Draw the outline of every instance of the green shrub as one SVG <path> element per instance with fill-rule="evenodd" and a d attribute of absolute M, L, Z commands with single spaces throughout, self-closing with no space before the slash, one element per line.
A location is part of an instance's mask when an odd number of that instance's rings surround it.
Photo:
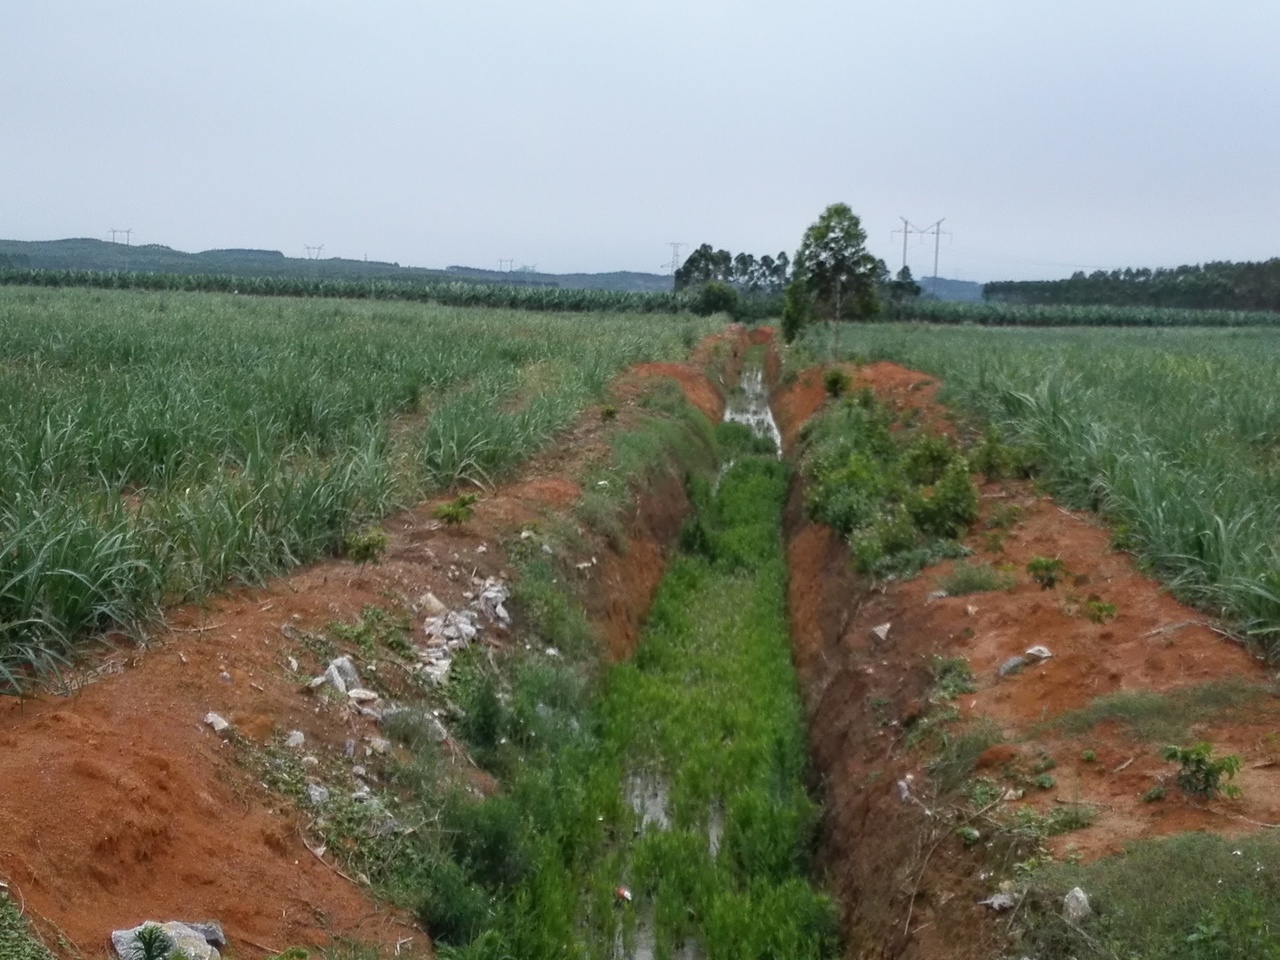
<path fill-rule="evenodd" d="M 839 399 L 848 389 L 851 382 L 847 373 L 839 367 L 833 367 L 826 371 L 823 378 L 824 389 L 828 396 Z"/>
<path fill-rule="evenodd" d="M 1048 558 L 1041 556 L 1036 556 L 1027 564 L 1026 569 L 1030 577 L 1045 590 L 1052 589 L 1065 576 L 1065 566 L 1062 558 Z"/>
<path fill-rule="evenodd" d="M 996 569 L 986 563 L 969 562 L 955 564 L 951 572 L 939 581 L 939 587 L 946 592 L 948 596 L 961 596 L 976 593 L 1010 589 L 1016 581 L 1012 575 Z"/>
<path fill-rule="evenodd" d="M 461 867 L 447 859 L 434 863 L 429 872 L 416 909 L 418 920 L 424 925 L 435 942 L 449 946 L 464 946 L 476 938 L 489 922 L 492 912 L 491 898 L 479 887 L 469 881 Z"/>
<path fill-rule="evenodd" d="M 906 448 L 901 461 L 903 475 L 909 483 L 919 486 L 930 486 L 939 482 L 948 466 L 958 457 L 958 452 L 946 438 L 938 435 L 922 433 Z"/>
<path fill-rule="evenodd" d="M 919 529 L 927 535 L 948 539 L 960 538 L 978 517 L 978 495 L 969 475 L 967 461 L 958 457 L 948 464 L 938 482 L 931 491 L 919 490 L 907 506 Z"/>
<path fill-rule="evenodd" d="M 718 281 L 709 281 L 701 286 L 694 296 L 691 306 L 694 313 L 700 316 L 708 316 L 718 313 L 726 313 L 733 317 L 738 314 L 740 307 L 740 295 L 731 285 Z"/>
<path fill-rule="evenodd" d="M 1212 745 L 1206 742 L 1200 742 L 1189 747 L 1167 746 L 1161 753 L 1165 760 L 1179 764 L 1177 783 L 1185 792 L 1209 798 L 1222 794 L 1231 797 L 1240 797 L 1240 789 L 1230 784 L 1241 765 L 1240 757 L 1233 755 L 1213 758 Z"/>
<path fill-rule="evenodd" d="M 478 499 L 478 494 L 472 493 L 466 493 L 456 497 L 451 501 L 438 505 L 433 512 L 433 516 L 449 525 L 459 525 L 470 520 L 474 511 L 474 505 Z"/>

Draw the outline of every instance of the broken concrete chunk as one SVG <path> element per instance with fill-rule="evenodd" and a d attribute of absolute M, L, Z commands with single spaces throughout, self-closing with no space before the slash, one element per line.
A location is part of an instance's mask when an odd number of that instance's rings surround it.
<path fill-rule="evenodd" d="M 231 725 L 225 718 L 214 712 L 210 712 L 206 714 L 203 722 L 212 728 L 215 733 L 221 733 L 229 729 Z"/>
<path fill-rule="evenodd" d="M 1001 665 L 998 672 L 1001 677 L 1005 677 L 1014 675 L 1018 673 L 1028 664 L 1028 660 L 1022 656 L 1016 656 L 1008 659 Z"/>
<path fill-rule="evenodd" d="M 882 642 L 886 641 L 889 635 L 891 627 L 891 623 L 887 622 L 872 628 L 870 632 L 878 641 Z"/>
<path fill-rule="evenodd" d="M 111 935 L 111 943 L 119 960 L 143 960 L 147 955 L 137 935 L 150 927 L 158 927 L 169 943 L 171 953 L 178 953 L 192 960 L 220 960 L 220 954 L 214 945 L 206 936 L 204 931 L 214 932 L 215 927 L 217 936 L 225 946 L 220 925 L 212 924 L 200 924 L 200 929 L 184 923 L 173 921 L 162 923 L 148 921 L 132 929 L 114 931 Z"/>
<path fill-rule="evenodd" d="M 448 608 L 432 592 L 428 592 L 419 599 L 418 603 L 419 611 L 427 616 L 433 617 L 442 616 L 448 612 Z"/>
<path fill-rule="evenodd" d="M 375 691 L 362 688 L 356 688 L 348 691 L 347 695 L 350 700 L 359 703 L 373 702 L 381 698 Z"/>
<path fill-rule="evenodd" d="M 297 749 L 302 747 L 305 742 L 305 734 L 299 730 L 293 730 L 288 735 L 285 742 L 285 746 L 292 749 Z"/>
<path fill-rule="evenodd" d="M 1069 923 L 1078 924 L 1087 919 L 1093 912 L 1087 894 L 1079 887 L 1075 887 L 1067 893 L 1064 899 L 1063 916 Z"/>
<path fill-rule="evenodd" d="M 1042 645 L 1035 645 L 1026 650 L 1024 656 L 1031 661 L 1042 661 L 1051 658 L 1053 655 L 1049 649 Z"/>

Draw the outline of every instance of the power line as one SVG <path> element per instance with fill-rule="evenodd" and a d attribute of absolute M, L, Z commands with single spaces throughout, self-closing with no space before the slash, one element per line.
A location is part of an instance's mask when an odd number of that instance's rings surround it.
<path fill-rule="evenodd" d="M 935 248 L 933 278 L 938 279 L 938 265 L 939 259 L 940 237 L 945 232 L 949 237 L 953 235 L 948 231 L 942 231 L 941 226 L 946 218 L 942 218 L 929 228 L 922 232 L 925 234 L 933 233 L 935 240 Z"/>
<path fill-rule="evenodd" d="M 915 232 L 922 235 L 925 232 L 911 224 L 905 217 L 899 217 L 903 224 L 903 228 L 892 231 L 891 236 L 902 233 L 903 237 L 902 268 L 906 268 L 908 238 L 911 232 Z"/>

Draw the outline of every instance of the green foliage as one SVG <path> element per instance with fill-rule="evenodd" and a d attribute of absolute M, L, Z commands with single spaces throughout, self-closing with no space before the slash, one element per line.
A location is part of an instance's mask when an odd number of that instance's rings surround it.
<path fill-rule="evenodd" d="M 812 297 L 805 283 L 799 280 L 793 280 L 786 286 L 781 319 L 781 329 L 784 339 L 788 343 L 793 342 L 804 327 L 811 323 L 813 315 L 813 304 Z"/>
<path fill-rule="evenodd" d="M 1095 751 L 1091 749 L 1084 749 L 1081 754 L 1081 760 L 1086 763 L 1093 763 L 1097 761 L 1097 756 Z"/>
<path fill-rule="evenodd" d="M 1239 756 L 1231 755 L 1214 758 L 1211 743 L 1199 742 L 1188 747 L 1172 745 L 1165 747 L 1161 754 L 1164 759 L 1178 764 L 1177 783 L 1185 792 L 1209 798 L 1222 794 L 1232 798 L 1240 796 L 1240 789 L 1229 783 L 1239 770 L 1241 762 Z"/>
<path fill-rule="evenodd" d="M 379 563 L 388 543 L 388 536 L 382 528 L 371 526 L 358 531 L 349 532 L 344 539 L 344 551 L 348 559 L 357 564 Z"/>
<path fill-rule="evenodd" d="M 1122 854 L 1080 865 L 1065 863 L 1051 865 L 1033 875 L 1016 927 L 1019 936 L 1015 955 L 1034 956 L 1043 960 L 1233 960 L 1243 958 L 1280 959 L 1280 901 L 1275 894 L 1275 877 L 1280 868 L 1280 840 L 1270 831 L 1229 838 L 1199 832 L 1130 844 Z M 1087 891 L 1095 916 L 1078 928 L 1062 922 L 1062 896 L 1075 885 Z"/>
<path fill-rule="evenodd" d="M 966 303 L 919 299 L 887 303 L 884 319 L 944 325 L 976 325 L 1000 327 L 1078 327 L 1083 328 L 1106 327 L 1174 328 L 1199 327 L 1273 327 L 1277 322 L 1277 314 L 1269 311 L 1141 306 L 1008 304 L 995 302 Z"/>
<path fill-rule="evenodd" d="M 973 685 L 974 678 L 971 666 L 965 657 L 942 658 L 934 656 L 930 668 L 933 679 L 933 688 L 932 699 L 939 701 L 950 701 L 963 694 L 973 693 L 976 689 Z"/>
<path fill-rule="evenodd" d="M 1035 556 L 1026 566 L 1027 573 L 1043 590 L 1053 589 L 1065 574 L 1065 564 L 1061 558 L 1049 558 L 1041 556 Z"/>
<path fill-rule="evenodd" d="M 433 510 L 433 516 L 449 525 L 459 525 L 470 520 L 474 512 L 474 505 L 480 496 L 475 493 L 465 493 L 457 496 L 451 501 L 440 504 Z"/>
<path fill-rule="evenodd" d="M 735 317 L 739 309 L 739 295 L 735 289 L 726 283 L 710 280 L 698 289 L 691 304 L 692 311 L 700 316 L 710 316 L 721 312 Z"/>
<path fill-rule="evenodd" d="M 1151 330 L 1003 330 L 875 324 L 847 326 L 837 332 L 834 352 L 829 338 L 800 339 L 800 349 L 821 349 L 824 356 L 890 359 L 930 373 L 946 383 L 946 402 L 997 428 L 1006 442 L 1025 451 L 1038 468 L 1037 480 L 1065 505 L 1095 510 L 1115 529 L 1115 547 L 1132 552 L 1181 599 L 1227 620 L 1268 654 L 1280 651 L 1280 500 L 1274 495 L 1280 470 L 1274 439 L 1280 432 L 1280 392 L 1274 388 L 1275 339 L 1269 330 L 1196 328 Z M 1188 317 L 1189 322 L 1211 323 L 1212 318 Z M 1081 323 L 1097 323 L 1106 317 L 1086 317 Z"/>
<path fill-rule="evenodd" d="M 993 568 L 990 564 L 974 562 L 956 563 L 951 572 L 939 580 L 938 585 L 949 596 L 961 596 L 976 593 L 1010 589 L 1016 581 L 1011 574 Z"/>
<path fill-rule="evenodd" d="M 805 284 L 827 316 L 837 320 L 870 318 L 880 311 L 879 288 L 887 273 L 885 265 L 866 250 L 866 234 L 859 219 L 845 203 L 831 204 L 806 231 L 793 262 L 793 276 Z"/>
<path fill-rule="evenodd" d="M 1102 602 L 1099 598 L 1092 596 L 1086 600 L 1085 611 L 1087 619 L 1098 624 L 1105 624 L 1116 616 L 1117 608 L 1115 604 Z"/>
<path fill-rule="evenodd" d="M 1053 726 L 1074 734 L 1083 733 L 1104 722 L 1124 723 L 1138 739 L 1151 742 L 1168 741 L 1183 738 L 1192 725 L 1231 718 L 1242 706 L 1269 693 L 1269 687 L 1233 679 L 1185 687 L 1162 693 L 1151 691 L 1119 692 L 1095 699 L 1085 707 L 1062 715 L 1053 721 Z"/>
<path fill-rule="evenodd" d="M 1162 786 L 1156 785 L 1144 792 L 1141 798 L 1144 803 L 1150 803 L 1163 800 L 1166 796 L 1166 789 Z"/>
<path fill-rule="evenodd" d="M 378 518 L 460 481 L 490 482 L 529 456 L 601 396 L 614 372 L 632 363 L 683 357 L 682 331 L 711 329 L 694 317 L 539 315 L 390 303 L 219 296 L 205 294 L 3 288 L 0 296 L 0 523 L 0 692 L 21 692 L 43 671 L 65 668 L 80 641 L 95 633 L 132 630 L 167 598 L 194 599 L 231 581 L 250 583 L 353 546 Z"/>
<path fill-rule="evenodd" d="M 892 413 L 867 393 L 846 398 L 809 421 L 804 436 L 806 447 L 802 467 L 808 479 L 807 506 L 811 516 L 836 528 L 848 538 L 853 559 L 861 571 L 876 575 L 913 572 L 936 560 L 966 553 L 957 540 L 977 517 L 978 502 L 965 459 L 943 438 L 933 437 L 918 428 L 896 423 Z"/>
<path fill-rule="evenodd" d="M 833 367 L 825 372 L 823 378 L 823 387 L 829 397 L 838 398 L 844 394 L 850 385 L 850 378 L 845 371 L 837 367 Z"/>
<path fill-rule="evenodd" d="M 8 960 L 53 960 L 52 955 L 29 933 L 17 906 L 6 892 L 0 890 L 0 956 Z"/>
<path fill-rule="evenodd" d="M 136 944 L 139 954 L 138 960 L 169 960 L 174 949 L 174 943 L 159 925 L 149 924 L 136 933 Z"/>

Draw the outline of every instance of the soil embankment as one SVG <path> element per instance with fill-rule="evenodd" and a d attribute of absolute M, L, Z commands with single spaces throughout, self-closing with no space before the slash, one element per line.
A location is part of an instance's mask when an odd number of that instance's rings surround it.
<path fill-rule="evenodd" d="M 954 832 L 962 809 L 931 784 L 928 749 L 909 745 L 939 706 L 929 701 L 935 658 L 964 658 L 973 672 L 973 690 L 947 704 L 953 734 L 986 722 L 1000 741 L 978 757 L 972 775 L 994 784 L 997 799 L 976 823 L 984 837 L 1000 816 L 1046 820 L 1064 808 L 1086 810 L 1089 822 L 1080 829 L 1042 838 L 1049 855 L 1090 860 L 1117 852 L 1128 842 L 1183 831 L 1241 832 L 1280 821 L 1275 730 L 1280 711 L 1261 665 L 1239 644 L 1223 636 L 1204 614 L 1181 604 L 1110 545 L 1109 534 L 1090 516 L 1063 510 L 1023 480 L 983 484 L 981 518 L 966 540 L 974 555 L 1009 579 L 1006 588 L 958 596 L 940 595 L 958 560 L 940 564 L 907 581 L 871 585 L 853 573 L 847 547 L 833 531 L 806 519 L 803 480 L 797 471 L 786 513 L 793 651 L 809 718 L 811 753 L 823 792 L 822 862 L 841 901 L 850 957 L 975 958 L 999 955 L 1007 925 L 979 903 L 1012 866 L 983 844 L 967 848 Z M 1211 740 L 1217 755 L 1238 754 L 1242 800 L 1205 802 L 1178 792 L 1161 746 Z M 848 367 L 855 388 L 868 387 L 895 409 L 916 409 L 921 421 L 956 436 L 956 422 L 934 401 L 935 380 L 891 364 Z M 807 370 L 775 396 L 775 410 L 790 453 L 800 428 L 824 404 L 821 369 Z M 1062 581 L 1048 590 L 1030 580 L 1025 567 L 1036 557 L 1061 559 Z M 1036 645 L 1053 655 L 1002 678 L 999 667 Z M 1152 787 L 1168 784 L 1164 800 L 1144 803 Z"/>
<path fill-rule="evenodd" d="M 718 417 L 724 401 L 715 380 L 735 375 L 746 337 L 733 328 L 695 350 L 698 363 L 632 371 L 616 383 L 616 420 L 595 408 L 511 483 L 480 498 L 471 521 L 459 527 L 440 524 L 430 503 L 391 518 L 384 524 L 389 540 L 382 563 L 364 568 L 342 560 L 320 563 L 260 588 L 238 588 L 206 603 L 172 610 L 166 627 L 152 631 L 145 648 L 117 650 L 76 676 L 74 694 L 0 700 L 0 876 L 50 948 L 62 956 L 99 955 L 110 931 L 149 919 L 220 920 L 238 957 L 247 958 L 344 937 L 384 947 L 402 956 L 430 956 L 430 943 L 412 919 L 376 903 L 362 877 L 349 878 L 307 830 L 314 814 L 270 792 L 239 761 L 238 752 L 297 730 L 305 736 L 306 750 L 324 757 L 362 756 L 379 730 L 359 709 L 324 709 L 306 682 L 325 668 L 314 641 L 333 621 L 353 621 L 368 604 L 416 611 L 428 591 L 451 609 L 464 607 L 477 580 L 510 577 L 501 543 L 532 523 L 567 522 L 589 468 L 609 456 L 609 430 L 627 428 L 642 381 L 657 375 L 676 380 L 693 404 Z M 603 600 L 593 610 L 616 657 L 627 653 L 663 573 L 666 555 L 688 507 L 680 475 L 653 463 L 651 480 L 624 521 L 626 554 L 588 531 L 577 571 Z M 221 738 L 201 721 L 211 711 L 229 720 L 237 737 Z M 514 635 L 500 629 L 489 643 L 510 643 Z"/>

